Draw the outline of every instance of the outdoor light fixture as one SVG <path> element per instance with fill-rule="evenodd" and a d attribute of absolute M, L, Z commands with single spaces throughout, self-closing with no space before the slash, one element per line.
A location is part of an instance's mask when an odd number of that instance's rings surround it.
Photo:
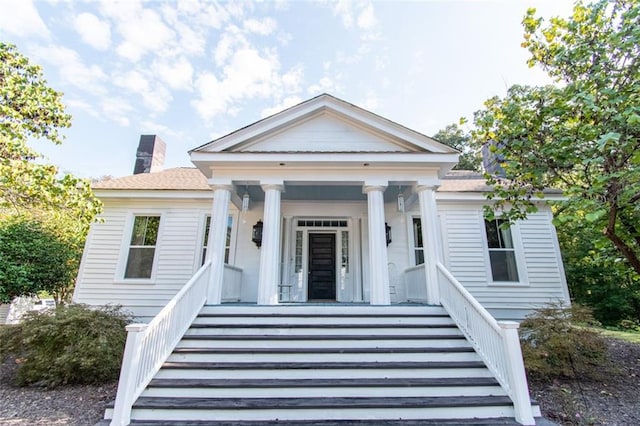
<path fill-rule="evenodd" d="M 401 190 L 401 187 L 399 187 L 399 190 L 397 200 L 397 208 L 398 212 L 404 213 L 405 209 L 405 201 L 403 193 Z"/>
<path fill-rule="evenodd" d="M 250 198 L 249 194 L 245 192 L 245 193 L 242 198 L 242 212 L 246 212 L 249 210 L 249 206 Z"/>
<path fill-rule="evenodd" d="M 254 242 L 258 248 L 260 248 L 262 243 L 263 225 L 263 224 L 262 220 L 260 220 L 253 226 L 252 231 L 252 242 Z"/>
<path fill-rule="evenodd" d="M 385 227 L 386 245 L 388 246 L 392 241 L 391 227 L 385 222 Z"/>

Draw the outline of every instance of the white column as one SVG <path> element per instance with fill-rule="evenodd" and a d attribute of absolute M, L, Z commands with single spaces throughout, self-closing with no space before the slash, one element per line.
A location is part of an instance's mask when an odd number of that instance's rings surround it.
<path fill-rule="evenodd" d="M 207 297 L 207 304 L 221 304 L 224 267 L 225 248 L 227 231 L 228 211 L 232 187 L 231 185 L 212 185 L 214 193 L 210 226 L 207 249 L 207 260 L 211 260 L 211 267 L 208 292 Z"/>
<path fill-rule="evenodd" d="M 363 192 L 367 194 L 368 208 L 369 253 L 370 289 L 370 303 L 376 305 L 390 305 L 390 298 L 388 268 L 388 261 L 385 230 L 385 220 L 383 192 L 387 186 L 379 185 L 364 185 Z"/>
<path fill-rule="evenodd" d="M 278 290 L 280 255 L 280 244 L 281 222 L 280 208 L 281 194 L 284 188 L 282 184 L 266 184 L 261 186 L 265 194 L 263 222 L 263 228 L 260 263 L 257 304 L 262 305 L 273 305 L 278 304 Z"/>
<path fill-rule="evenodd" d="M 440 304 L 440 299 L 437 268 L 436 266 L 438 262 L 442 262 L 442 253 L 440 247 L 441 236 L 437 220 L 437 209 L 435 197 L 436 186 L 430 185 L 418 185 L 416 189 L 419 197 L 425 267 L 427 294 L 427 303 L 434 305 Z"/>

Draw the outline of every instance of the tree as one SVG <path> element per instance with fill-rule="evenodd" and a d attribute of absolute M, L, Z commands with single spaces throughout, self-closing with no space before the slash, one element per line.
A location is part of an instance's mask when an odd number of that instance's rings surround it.
<path fill-rule="evenodd" d="M 57 302 L 65 298 L 74 281 L 81 254 L 77 249 L 77 244 L 67 239 L 75 235 L 62 233 L 49 224 L 43 224 L 36 220 L 19 217 L 13 217 L 0 222 L 0 303 L 9 303 L 15 296 L 34 295 L 43 291 L 53 294 Z"/>
<path fill-rule="evenodd" d="M 56 166 L 35 161 L 44 157 L 28 145 L 29 140 L 46 139 L 55 144 L 61 144 L 63 139 L 60 130 L 71 126 L 71 116 L 66 113 L 61 100 L 62 94 L 49 87 L 39 66 L 31 64 L 27 58 L 18 52 L 15 46 L 0 42 L 0 209 L 18 214 L 35 209 L 45 209 L 66 212 L 88 228 L 100 209 L 100 202 L 94 197 L 88 180 L 80 179 L 70 174 L 60 174 Z"/>
<path fill-rule="evenodd" d="M 454 168 L 454 170 L 462 170 L 481 171 L 481 160 L 477 153 L 473 150 L 471 136 L 470 134 L 464 132 L 464 130 L 454 123 L 446 126 L 445 128 L 438 131 L 433 137 L 436 140 L 461 152 L 458 164 Z"/>
<path fill-rule="evenodd" d="M 603 0 L 588 4 L 578 1 L 570 18 L 552 18 L 547 26 L 543 26 L 543 19 L 535 17 L 535 10 L 529 10 L 523 21 L 525 32 L 523 45 L 531 54 L 529 66 L 540 65 L 558 84 L 542 87 L 512 86 L 504 98 L 493 97 L 485 103 L 485 108 L 474 115 L 475 129 L 471 134 L 477 145 L 491 142 L 491 152 L 500 160 L 505 175 L 488 177 L 496 187 L 490 195 L 507 220 L 519 219 L 536 210 L 535 199 L 542 196 L 544 187 L 555 187 L 563 189 L 572 208 L 562 213 L 574 215 L 573 220 L 585 220 L 601 231 L 636 273 L 640 273 L 640 87 L 640 3 L 636 0 Z"/>

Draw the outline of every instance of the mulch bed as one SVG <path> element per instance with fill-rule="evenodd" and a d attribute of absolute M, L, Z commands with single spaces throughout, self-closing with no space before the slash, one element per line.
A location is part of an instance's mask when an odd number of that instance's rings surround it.
<path fill-rule="evenodd" d="M 532 397 L 540 403 L 544 417 L 560 424 L 573 425 L 592 425 L 625 426 L 640 425 L 640 345 L 613 339 L 607 339 L 609 347 L 609 362 L 602 370 L 597 380 L 585 378 L 557 380 L 551 383 L 531 381 L 530 385 Z"/>

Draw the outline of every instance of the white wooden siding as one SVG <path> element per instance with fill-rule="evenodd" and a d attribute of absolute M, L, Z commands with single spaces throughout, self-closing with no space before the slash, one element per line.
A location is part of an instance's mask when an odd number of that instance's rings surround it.
<path fill-rule="evenodd" d="M 477 209 L 441 206 L 442 231 L 444 235 L 445 247 L 445 262 L 452 273 L 485 307 L 491 310 L 514 311 L 513 317 L 518 317 L 535 307 L 540 306 L 552 301 L 566 300 L 566 285 L 551 219 L 551 213 L 544 209 L 537 213 L 531 214 L 527 220 L 518 222 L 512 229 L 515 239 L 518 235 L 523 251 L 516 254 L 521 257 L 519 264 L 525 267 L 518 270 L 521 283 L 505 284 L 491 284 L 491 274 L 484 235 L 485 231 L 481 205 Z"/>
<path fill-rule="evenodd" d="M 105 202 L 105 208 L 102 216 L 103 222 L 94 224 L 85 251 L 77 282 L 74 301 L 94 305 L 121 304 L 143 319 L 155 315 L 190 278 L 193 274 L 195 257 L 200 256 L 199 237 L 203 214 L 210 209 L 210 200 L 194 201 L 151 201 L 121 202 L 109 200 Z M 162 214 L 160 230 L 156 246 L 155 271 L 153 280 L 143 283 L 122 279 L 120 267 L 127 260 L 129 235 L 124 235 L 133 216 L 138 212 Z"/>
<path fill-rule="evenodd" d="M 379 152 L 391 151 L 398 152 L 407 152 L 408 149 L 385 138 L 341 120 L 337 117 L 327 114 L 323 114 L 314 117 L 296 126 L 274 135 L 270 135 L 266 138 L 233 150 L 259 152 L 288 152 L 295 151 L 336 152 L 351 152 L 356 151 Z"/>

